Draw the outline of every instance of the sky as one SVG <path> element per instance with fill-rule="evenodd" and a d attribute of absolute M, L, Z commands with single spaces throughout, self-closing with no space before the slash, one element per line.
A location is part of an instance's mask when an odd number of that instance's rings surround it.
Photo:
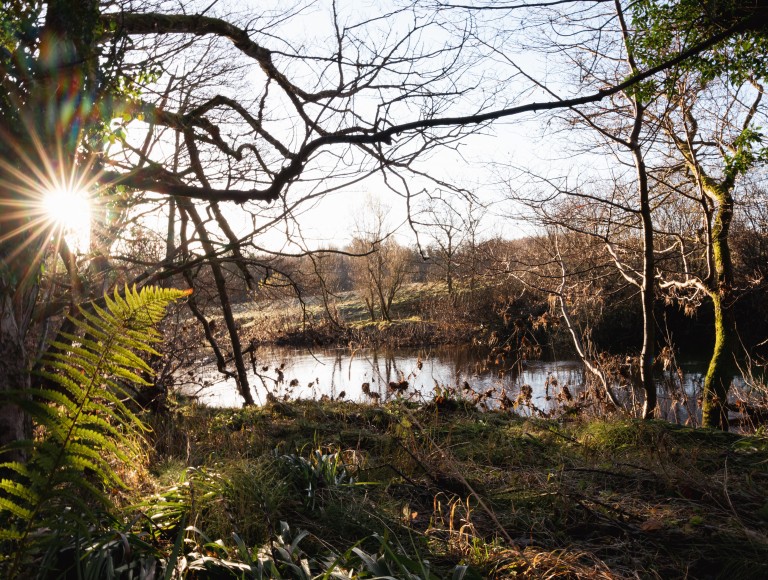
<path fill-rule="evenodd" d="M 532 225 L 512 220 L 510 216 L 522 211 L 506 201 L 510 187 L 524 186 L 525 179 L 520 177 L 522 168 L 541 175 L 563 174 L 583 169 L 584 159 L 569 158 L 567 143 L 551 135 L 549 114 L 537 116 L 512 117 L 463 140 L 456 148 L 433 151 L 417 163 L 420 170 L 441 180 L 475 193 L 480 201 L 489 205 L 484 232 L 486 236 L 519 237 L 533 232 Z M 408 209 L 404 198 L 389 190 L 379 174 L 341 191 L 327 194 L 306 205 L 293 216 L 298 228 L 292 223 L 273 228 L 259 240 L 265 247 L 297 250 L 298 246 L 285 246 L 285 233 L 291 233 L 300 245 L 309 248 L 346 245 L 355 233 L 356 216 L 363 212 L 370 197 L 388 207 L 388 223 L 403 243 L 412 243 L 415 235 L 407 223 Z M 489 107 L 533 100 L 551 100 L 552 96 L 532 89 L 531 83 L 509 68 L 509 58 L 531 76 L 546 79 L 550 88 L 566 90 L 559 80 L 550 54 L 524 50 L 507 39 L 496 40 L 491 34 L 484 42 L 498 42 L 497 52 L 492 60 L 465 68 L 466 86 L 499 78 L 507 84 L 488 87 L 505 89 L 494 95 L 486 95 Z M 331 3 L 322 0 L 305 4 L 305 8 L 253 37 L 275 50 L 288 52 L 297 46 L 318 55 L 333 52 L 326 39 L 333 34 Z M 212 6 L 210 14 L 225 13 L 232 7 L 238 12 L 256 18 L 253 27 L 257 28 L 271 16 L 269 1 L 236 3 L 217 2 Z M 386 4 L 381 1 L 358 2 L 343 0 L 335 4 L 342 24 L 369 17 Z M 263 87 L 263 76 L 255 70 L 222 91 L 237 94 L 257 94 Z M 244 235 L 253 229 L 253 220 L 233 204 L 227 204 L 224 211 L 237 234 Z M 409 12 L 378 23 L 373 28 L 384 38 L 395 35 L 411 24 Z M 317 70 L 294 68 L 308 65 L 278 56 L 274 59 L 289 77 L 310 82 Z M 455 31 L 433 28 L 419 39 L 425 46 L 435 47 L 449 41 Z M 437 187 L 413 175 L 406 184 L 412 193 L 426 188 L 434 191 Z M 478 106 L 476 101 L 467 101 L 445 111 L 444 115 L 464 114 Z M 142 140 L 145 124 L 135 121 L 128 127 L 129 137 L 137 144 Z M 511 28 L 525 25 L 511 17 L 506 21 L 487 22 L 487 26 Z M 419 117 L 420 112 L 412 109 L 397 122 L 409 121 Z M 282 129 L 290 136 L 290 115 L 282 120 Z M 364 109 L 375 104 L 372 99 L 368 102 L 358 100 L 355 105 Z M 287 9 L 285 3 L 275 2 L 275 13 Z M 334 178 L 333 170 L 328 168 L 328 183 Z M 473 92 L 475 100 L 483 94 L 482 90 Z M 190 12 L 195 8 L 186 3 L 185 11 Z M 301 193 L 303 185 L 294 188 Z"/>

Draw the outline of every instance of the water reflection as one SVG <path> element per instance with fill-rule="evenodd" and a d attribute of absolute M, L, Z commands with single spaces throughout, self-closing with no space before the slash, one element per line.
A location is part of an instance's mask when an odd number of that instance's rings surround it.
<path fill-rule="evenodd" d="M 585 378 L 582 365 L 574 360 L 528 361 L 513 367 L 497 366 L 489 363 L 484 352 L 468 347 L 440 347 L 428 349 L 384 350 L 355 350 L 343 349 L 313 350 L 266 347 L 255 351 L 251 363 L 250 381 L 255 401 L 264 404 L 270 395 L 282 399 L 318 399 L 324 397 L 364 402 L 374 400 L 386 401 L 394 397 L 407 397 L 418 400 L 432 400 L 436 388 L 454 388 L 469 398 L 488 393 L 483 400 L 488 407 L 497 407 L 505 395 L 513 400 L 520 394 L 522 385 L 529 385 L 532 406 L 546 413 L 556 407 L 566 391 L 576 399 L 584 390 Z M 658 377 L 659 398 L 662 414 L 671 420 L 682 423 L 698 413 L 696 398 L 700 388 L 703 367 L 701 363 L 687 363 L 680 372 L 667 372 Z M 220 407 L 237 407 L 243 404 L 232 379 L 222 381 L 221 376 L 214 367 L 204 367 L 203 371 L 183 386 L 184 393 L 197 395 L 203 404 Z M 618 394 L 630 400 L 637 395 L 629 388 Z"/>

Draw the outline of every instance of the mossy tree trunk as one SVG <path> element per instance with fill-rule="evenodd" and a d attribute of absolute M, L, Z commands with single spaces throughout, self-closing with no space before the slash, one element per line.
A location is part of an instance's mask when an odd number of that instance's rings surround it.
<path fill-rule="evenodd" d="M 714 311 L 715 344 L 703 385 L 702 422 L 706 426 L 728 430 L 727 397 L 734 370 L 734 347 L 736 339 L 733 287 L 734 274 L 729 241 L 729 232 L 733 217 L 734 204 L 732 194 L 734 179 L 728 176 L 719 183 L 703 175 L 701 179 L 703 192 L 712 200 L 716 210 L 712 224 L 711 245 L 713 275 L 708 288 Z"/>
<path fill-rule="evenodd" d="M 728 394 L 733 375 L 736 338 L 736 329 L 734 307 L 734 275 L 729 238 L 734 211 L 733 191 L 738 172 L 729 168 L 727 163 L 724 177 L 719 180 L 712 178 L 698 161 L 695 151 L 688 145 L 694 141 L 697 123 L 687 111 L 687 138 L 683 140 L 676 136 L 670 125 L 667 129 L 683 156 L 690 175 L 694 178 L 702 196 L 701 200 L 708 226 L 707 249 L 708 276 L 700 278 L 696 286 L 705 291 L 713 306 L 714 318 L 714 346 L 703 385 L 702 400 L 702 422 L 704 426 L 728 430 Z"/>
<path fill-rule="evenodd" d="M 698 133 L 699 125 L 693 113 L 693 102 L 699 95 L 689 95 L 687 102 L 681 99 L 682 117 L 684 124 L 684 137 L 680 136 L 671 122 L 667 124 L 666 130 L 682 155 L 689 177 L 699 191 L 707 228 L 706 247 L 707 275 L 698 277 L 693 287 L 704 291 L 713 305 L 714 319 L 714 345 L 703 384 L 702 401 L 702 422 L 704 426 L 728 430 L 728 394 L 736 368 L 735 362 L 737 339 L 735 316 L 735 297 L 734 270 L 730 245 L 730 231 L 734 215 L 734 191 L 738 177 L 753 168 L 758 160 L 753 147 L 761 141 L 751 126 L 762 98 L 762 88 L 758 86 L 755 98 L 740 124 L 730 126 L 741 131 L 728 143 L 721 143 L 717 149 L 723 163 L 718 169 L 722 171 L 722 177 L 712 177 L 712 169 L 705 168 L 701 148 L 695 148 L 692 144 L 705 141 Z"/>

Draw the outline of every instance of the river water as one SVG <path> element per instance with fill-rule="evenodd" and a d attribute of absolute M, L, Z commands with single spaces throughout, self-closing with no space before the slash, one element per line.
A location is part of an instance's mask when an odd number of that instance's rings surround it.
<path fill-rule="evenodd" d="M 525 361 L 510 368 L 489 363 L 484 352 L 468 347 L 444 347 L 394 350 L 302 349 L 279 347 L 266 347 L 255 350 L 251 362 L 250 382 L 255 401 L 264 404 L 270 395 L 283 400 L 332 398 L 362 402 L 385 401 L 399 396 L 428 402 L 442 389 L 453 389 L 453 394 L 472 399 L 481 399 L 487 408 L 499 407 L 505 395 L 512 400 L 516 399 L 524 385 L 530 386 L 530 404 L 523 406 L 521 412 L 530 414 L 533 407 L 547 414 L 567 399 L 566 392 L 576 400 L 584 389 L 585 377 L 581 363 L 573 360 Z M 697 414 L 696 399 L 700 389 L 705 363 L 690 361 L 683 364 L 680 372 L 659 373 L 657 380 L 662 414 L 672 421 L 682 422 Z M 243 403 L 232 378 L 224 381 L 214 366 L 203 366 L 200 372 L 180 385 L 183 393 L 196 396 L 201 404 L 219 407 L 239 407 Z M 617 393 L 627 401 L 636 395 L 627 387 Z M 393 390 L 391 383 L 399 385 L 401 390 Z"/>

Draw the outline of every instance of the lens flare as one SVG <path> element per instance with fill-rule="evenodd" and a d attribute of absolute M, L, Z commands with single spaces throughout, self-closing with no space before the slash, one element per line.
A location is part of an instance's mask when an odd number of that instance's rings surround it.
<path fill-rule="evenodd" d="M 44 211 L 49 221 L 60 229 L 65 238 L 72 240 L 74 246 L 81 251 L 87 251 L 87 240 L 90 229 L 91 214 L 90 201 L 86 192 L 79 189 L 57 188 L 45 193 L 43 199 L 43 205 Z"/>
<path fill-rule="evenodd" d="M 0 128 L 0 253 L 4 262 L 14 266 L 22 276 L 34 276 L 47 255 L 56 255 L 68 250 L 86 254 L 90 249 L 91 218 L 97 214 L 88 200 L 100 200 L 104 197 L 95 163 L 100 158 L 81 145 L 84 141 L 84 126 L 92 120 L 92 102 L 83 97 L 82 82 L 68 73 L 66 77 L 51 86 L 70 87 L 69 93 L 54 92 L 48 95 L 48 105 L 30 109 L 20 102 L 18 123 Z M 14 102 L 16 94 L 8 96 Z"/>
<path fill-rule="evenodd" d="M 32 270 L 51 248 L 55 256 L 63 243 L 76 253 L 87 253 L 90 249 L 91 219 L 93 215 L 91 199 L 98 199 L 104 194 L 98 184 L 98 174 L 88 162 L 79 165 L 70 161 L 66 162 L 65 157 L 60 151 L 50 156 L 37 138 L 31 138 L 32 147 L 23 148 L 15 145 L 10 139 L 6 142 L 12 151 L 13 165 L 0 157 L 0 244 L 4 246 L 6 260 L 12 260 L 34 248 L 35 257 L 26 257 Z"/>

